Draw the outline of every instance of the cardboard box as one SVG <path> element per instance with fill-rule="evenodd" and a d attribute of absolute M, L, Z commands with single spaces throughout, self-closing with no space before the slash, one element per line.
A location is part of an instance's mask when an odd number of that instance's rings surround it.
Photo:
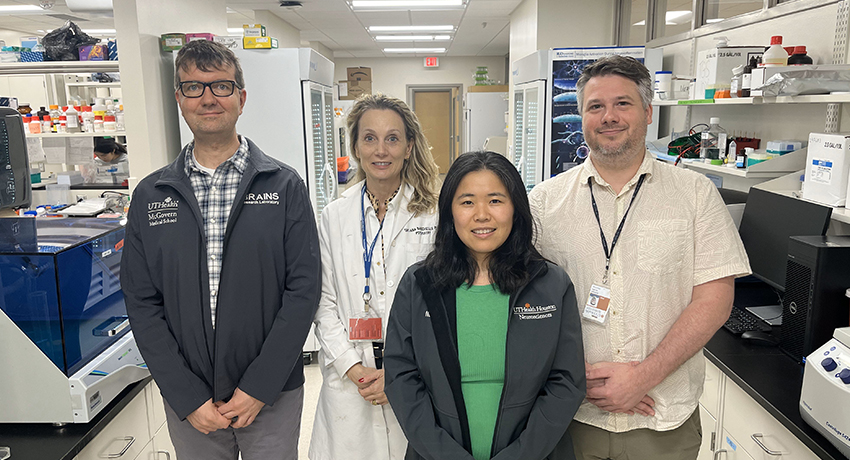
<path fill-rule="evenodd" d="M 372 81 L 372 75 L 371 68 L 365 67 L 347 67 L 347 81 Z"/>
<path fill-rule="evenodd" d="M 243 37 L 241 36 L 214 36 L 213 41 L 216 42 L 221 43 L 230 50 L 237 49 L 241 46 Z"/>
<path fill-rule="evenodd" d="M 803 192 L 803 198 L 830 206 L 845 206 L 848 190 L 848 175 L 850 175 L 850 133 L 835 133 L 831 134 L 811 133 L 809 137 Z"/>
<path fill-rule="evenodd" d="M 37 45 L 41 43 L 41 38 L 39 37 L 22 37 L 21 40 L 21 47 L 24 48 L 28 48 L 32 49 L 33 48 Z"/>
<path fill-rule="evenodd" d="M 243 37 L 266 37 L 266 30 L 264 26 L 260 24 L 255 24 L 251 25 L 247 24 L 243 24 Z"/>
<path fill-rule="evenodd" d="M 271 37 L 243 37 L 243 49 L 278 49 L 278 39 Z"/>
<path fill-rule="evenodd" d="M 361 96 L 365 94 L 372 94 L 372 81 L 352 81 L 348 80 L 348 95 L 353 96 L 352 99 L 356 99 Z"/>
<path fill-rule="evenodd" d="M 160 39 L 160 43 L 162 51 L 174 51 L 178 50 L 184 46 L 186 42 L 186 35 L 181 33 L 170 33 L 161 35 Z"/>
<path fill-rule="evenodd" d="M 187 43 L 196 40 L 203 40 L 214 41 L 214 35 L 210 33 L 189 33 L 185 34 Z"/>
<path fill-rule="evenodd" d="M 737 47 L 712 48 L 698 53 L 695 99 L 710 98 L 706 94 L 706 89 L 713 89 L 718 85 L 731 86 L 732 69 L 740 65 L 746 65 L 750 58 L 763 55 L 765 47 L 761 46 L 754 47 L 748 46 L 741 46 Z"/>

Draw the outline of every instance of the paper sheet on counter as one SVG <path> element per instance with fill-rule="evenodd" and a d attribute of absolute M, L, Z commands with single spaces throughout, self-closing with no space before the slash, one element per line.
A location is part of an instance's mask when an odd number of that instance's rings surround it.
<path fill-rule="evenodd" d="M 68 152 L 68 159 L 67 163 L 77 165 L 91 163 L 94 157 L 93 153 L 94 141 L 93 137 L 83 137 L 79 138 L 68 138 L 70 145 Z"/>
<path fill-rule="evenodd" d="M 55 138 L 43 137 L 41 139 L 42 143 L 42 147 L 46 157 L 46 162 L 52 164 L 62 164 L 67 162 L 67 138 Z"/>
<path fill-rule="evenodd" d="M 47 159 L 44 151 L 41 145 L 41 140 L 38 138 L 32 138 L 28 137 L 26 140 L 27 142 L 27 150 L 30 163 L 31 162 L 43 162 Z"/>

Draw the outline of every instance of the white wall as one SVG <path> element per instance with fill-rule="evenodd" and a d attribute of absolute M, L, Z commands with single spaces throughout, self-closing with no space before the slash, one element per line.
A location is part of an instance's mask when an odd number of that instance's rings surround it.
<path fill-rule="evenodd" d="M 434 85 L 445 84 L 462 84 L 465 92 L 467 87 L 474 84 L 473 75 L 477 66 L 488 66 L 490 78 L 494 80 L 503 80 L 505 72 L 505 58 L 497 57 L 439 57 L 440 68 L 434 69 L 424 69 L 424 58 L 335 58 L 334 82 L 346 80 L 346 68 L 359 66 L 370 67 L 372 71 L 372 86 L 373 94 L 379 92 L 396 97 L 406 101 L 407 97 L 406 85 L 413 85 L 430 84 Z"/>
<path fill-rule="evenodd" d="M 537 45 L 537 16 L 538 0 L 524 0 L 513 12 L 510 16 L 510 40 L 509 61 L 513 62 L 538 50 Z"/>
<path fill-rule="evenodd" d="M 300 31 L 271 12 L 267 10 L 254 10 L 255 23 L 263 24 L 266 28 L 267 35 L 278 39 L 280 48 L 296 48 L 301 46 Z"/>
<path fill-rule="evenodd" d="M 130 157 L 131 187 L 151 172 L 171 162 L 179 153 L 181 147 L 179 135 L 178 115 L 173 86 L 173 54 L 160 51 L 159 38 L 161 34 L 184 30 L 198 30 L 226 36 L 227 22 L 225 0 L 182 0 L 178 2 L 167 0 L 122 0 L 120 8 L 114 10 L 116 28 L 120 45 L 120 70 L 123 87 L 128 89 L 123 92 Z"/>

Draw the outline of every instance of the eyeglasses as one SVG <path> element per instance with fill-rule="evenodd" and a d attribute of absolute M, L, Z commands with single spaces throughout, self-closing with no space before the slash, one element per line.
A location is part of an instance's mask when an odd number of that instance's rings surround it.
<path fill-rule="evenodd" d="M 179 89 L 183 96 L 189 98 L 200 98 L 208 86 L 211 90 L 213 95 L 219 97 L 229 97 L 234 93 L 235 89 L 239 87 L 235 81 L 229 80 L 217 80 L 208 83 L 197 81 L 187 81 L 179 83 Z"/>

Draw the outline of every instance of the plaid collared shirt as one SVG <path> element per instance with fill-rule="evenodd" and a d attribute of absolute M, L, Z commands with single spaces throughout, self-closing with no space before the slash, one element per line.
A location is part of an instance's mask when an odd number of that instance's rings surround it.
<path fill-rule="evenodd" d="M 207 261 L 209 278 L 211 318 L 213 327 L 215 327 L 217 297 L 222 265 L 223 246 L 228 218 L 240 182 L 248 160 L 248 145 L 246 137 L 240 135 L 240 145 L 235 154 L 218 166 L 212 176 L 200 169 L 194 160 L 194 141 L 188 145 L 185 160 L 185 172 L 189 178 L 203 218 L 207 253 Z"/>

